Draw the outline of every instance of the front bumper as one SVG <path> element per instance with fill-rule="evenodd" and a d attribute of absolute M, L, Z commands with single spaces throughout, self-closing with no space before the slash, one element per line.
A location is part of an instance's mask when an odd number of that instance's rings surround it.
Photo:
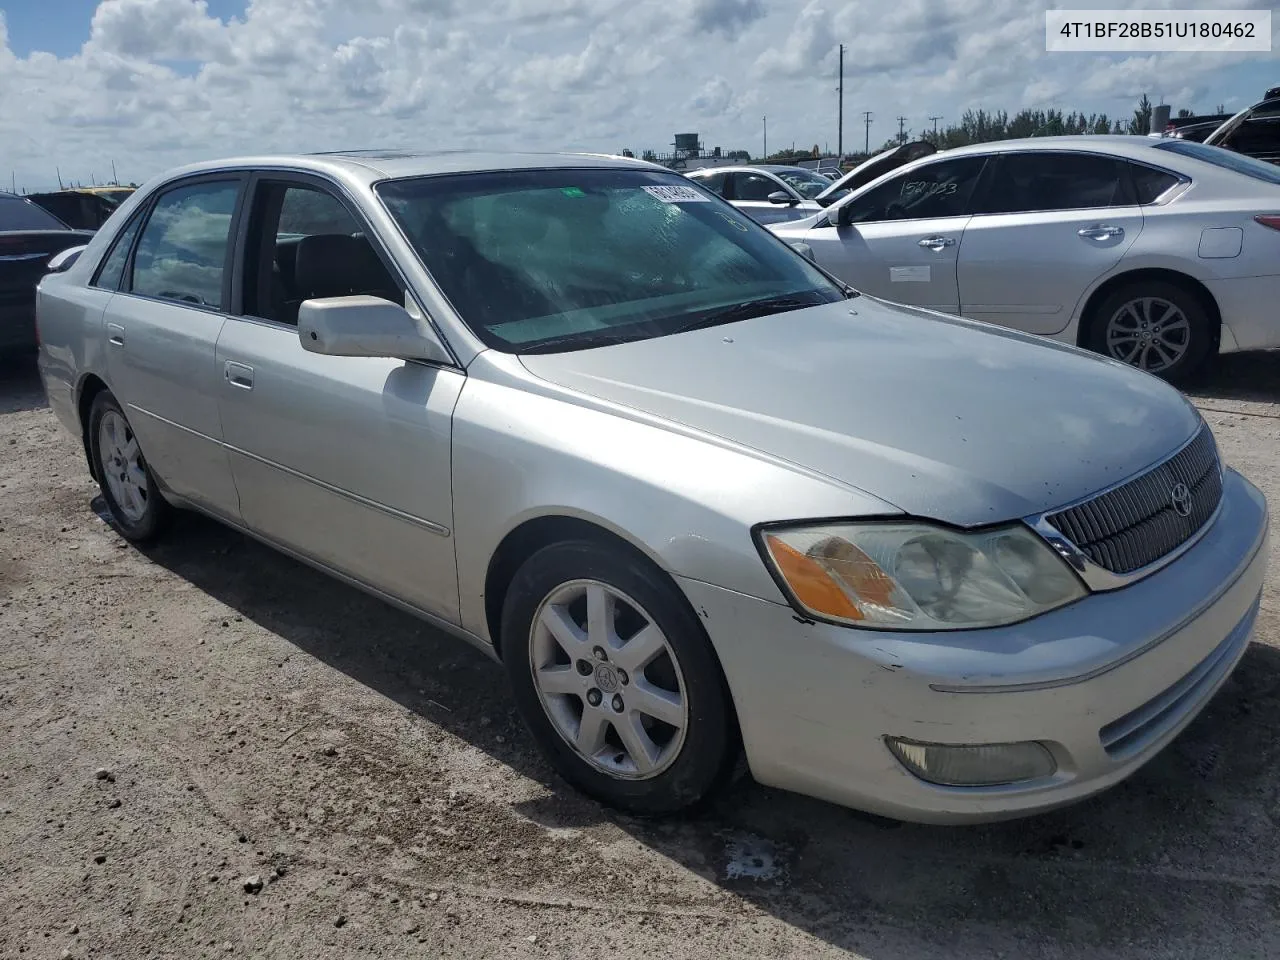
<path fill-rule="evenodd" d="M 1126 778 L 1169 743 L 1202 709 L 1242 657 L 1257 610 L 1268 554 L 1268 515 L 1263 495 L 1235 471 L 1227 471 L 1221 513 L 1196 546 L 1166 568 L 1122 590 L 1091 595 L 1075 604 L 1011 627 L 937 634 L 876 633 L 805 621 L 790 608 L 684 578 L 680 582 L 712 638 L 734 697 L 751 771 L 758 781 L 897 819 L 941 823 L 993 820 L 1020 816 L 1081 800 Z M 908 772 L 885 746 L 885 736 L 935 743 L 971 744 L 1040 740 L 1053 752 L 1059 770 L 1043 780 L 998 787 L 945 787 L 927 783 Z"/>

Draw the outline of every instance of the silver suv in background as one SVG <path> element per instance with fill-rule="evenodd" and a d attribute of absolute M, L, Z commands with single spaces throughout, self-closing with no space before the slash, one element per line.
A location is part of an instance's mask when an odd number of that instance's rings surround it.
<path fill-rule="evenodd" d="M 832 181 L 815 170 L 786 165 L 756 165 L 750 166 L 708 168 L 691 172 L 687 176 L 728 201 L 759 223 L 768 224 L 784 222 L 809 216 L 823 209 L 825 205 L 816 199 L 831 187 Z"/>

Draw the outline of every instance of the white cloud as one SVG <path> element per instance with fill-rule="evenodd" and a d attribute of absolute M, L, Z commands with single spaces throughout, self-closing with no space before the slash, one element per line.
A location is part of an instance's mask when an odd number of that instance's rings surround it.
<path fill-rule="evenodd" d="M 392 145 L 609 150 L 669 149 L 673 131 L 697 131 L 708 146 L 757 150 L 762 116 L 768 114 L 769 144 L 836 144 L 836 46 L 846 44 L 845 145 L 862 144 L 861 110 L 874 110 L 873 147 L 895 132 L 900 114 L 909 129 L 922 130 L 931 114 L 955 120 L 966 110 L 1056 106 L 1128 117 L 1140 93 L 1201 109 L 1250 102 L 1271 79 L 1238 90 L 1222 80 L 1244 55 L 1046 55 L 1043 10 L 1015 0 L 720 0 L 362 0 L 249 0 L 243 15 L 223 21 L 211 15 L 203 0 L 101 0 L 88 23 L 67 23 L 67 32 L 89 38 L 73 55 L 14 54 L 22 45 L 0 16 L 0 143 L 21 184 L 48 187 L 58 166 L 66 178 L 106 177 L 112 159 L 123 177 L 140 180 L 178 162 L 237 153 Z M 1266 0 L 1220 0 L 1223 7 L 1267 6 Z"/>

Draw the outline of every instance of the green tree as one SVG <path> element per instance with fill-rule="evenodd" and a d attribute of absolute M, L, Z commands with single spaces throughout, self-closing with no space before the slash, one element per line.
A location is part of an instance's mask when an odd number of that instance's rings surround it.
<path fill-rule="evenodd" d="M 1129 127 L 1128 132 L 1132 135 L 1145 135 L 1149 132 L 1152 109 L 1152 104 L 1144 92 L 1134 113 L 1134 118 Z"/>

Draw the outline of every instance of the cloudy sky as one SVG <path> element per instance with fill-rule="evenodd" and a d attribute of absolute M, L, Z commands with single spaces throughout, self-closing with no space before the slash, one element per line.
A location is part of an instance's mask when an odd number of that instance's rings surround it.
<path fill-rule="evenodd" d="M 899 114 L 918 133 L 935 114 L 952 121 L 968 108 L 1062 107 L 1128 117 L 1139 95 L 1208 112 L 1219 102 L 1237 110 L 1280 82 L 1277 53 L 1120 55 L 1045 53 L 1044 6 L 1022 0 L 174 0 L 0 0 L 0 184 L 36 189 L 53 184 L 57 166 L 65 179 L 109 179 L 113 159 L 121 179 L 141 181 L 175 163 L 245 152 L 300 151 L 376 146 L 669 150 L 674 132 L 699 132 L 706 146 L 759 151 L 765 115 L 770 145 L 837 146 L 836 48 L 846 43 L 845 147 L 862 145 L 862 110 L 873 110 L 872 145 L 896 133 Z M 1268 7 L 1266 0 L 1075 2 L 1055 7 Z"/>

